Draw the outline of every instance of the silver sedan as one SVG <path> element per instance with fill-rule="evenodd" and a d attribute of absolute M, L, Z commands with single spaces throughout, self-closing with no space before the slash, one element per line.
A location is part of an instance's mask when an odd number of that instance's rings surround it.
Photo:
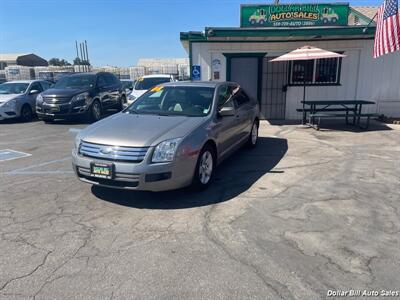
<path fill-rule="evenodd" d="M 257 101 L 251 98 L 236 82 L 173 82 L 153 87 L 122 112 L 109 117 L 87 127 L 77 135 L 74 148 L 72 152 L 74 170 L 80 180 L 91 184 L 124 189 L 159 191 L 181 188 L 191 185 L 196 189 L 205 189 L 212 181 L 216 166 L 236 150 L 246 144 L 251 147 L 255 146 L 258 138 L 259 116 L 259 109 Z"/>
<path fill-rule="evenodd" d="M 12 81 L 0 84 L 0 120 L 16 118 L 20 118 L 24 121 L 29 121 L 33 118 L 35 110 L 36 98 L 38 94 L 50 87 L 51 83 L 43 80 L 21 80 L 19 81 Z"/>

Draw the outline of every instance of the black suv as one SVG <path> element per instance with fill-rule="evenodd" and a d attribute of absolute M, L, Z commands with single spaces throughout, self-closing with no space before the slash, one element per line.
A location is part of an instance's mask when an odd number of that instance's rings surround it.
<path fill-rule="evenodd" d="M 39 118 L 45 121 L 51 121 L 55 119 L 66 118 L 77 115 L 86 116 L 93 121 L 99 120 L 106 109 L 115 108 L 121 111 L 126 100 L 126 93 L 119 79 L 111 73 L 102 72 L 96 73 L 83 73 L 67 75 L 63 77 L 58 81 L 49 89 L 39 95 L 36 100 L 36 111 Z"/>

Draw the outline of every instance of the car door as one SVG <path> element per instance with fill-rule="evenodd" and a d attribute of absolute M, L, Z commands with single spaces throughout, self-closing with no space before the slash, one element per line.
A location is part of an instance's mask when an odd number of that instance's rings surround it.
<path fill-rule="evenodd" d="M 242 87 L 238 87 L 234 91 L 233 100 L 237 109 L 236 114 L 238 124 L 237 127 L 238 142 L 240 142 L 247 138 L 250 134 L 253 121 L 252 119 L 253 113 L 253 105 L 249 97 Z"/>
<path fill-rule="evenodd" d="M 118 78 L 114 75 L 110 73 L 106 73 L 105 75 L 107 83 L 108 90 L 110 97 L 110 101 L 111 101 L 110 105 L 116 106 L 119 102 L 120 96 L 121 84 Z"/>
<path fill-rule="evenodd" d="M 99 74 L 97 77 L 96 85 L 98 98 L 100 99 L 101 104 L 103 108 L 107 108 L 111 106 L 112 105 L 112 101 L 110 97 L 109 89 L 107 80 L 105 76 L 105 74 Z"/>
<path fill-rule="evenodd" d="M 36 103 L 36 99 L 38 95 L 42 92 L 43 92 L 43 89 L 40 83 L 38 82 L 33 82 L 28 89 L 26 98 L 27 100 L 27 101 L 33 110 L 35 109 Z"/>
<path fill-rule="evenodd" d="M 237 135 L 238 131 L 238 124 L 237 120 L 236 113 L 232 116 L 221 116 L 217 113 L 216 120 L 216 137 L 218 145 L 220 156 L 224 156 L 228 154 L 232 150 L 236 144 Z M 217 97 L 217 111 L 218 111 L 225 107 L 232 107 L 236 110 L 234 101 L 232 96 L 233 86 L 227 84 L 223 84 L 218 88 Z"/>

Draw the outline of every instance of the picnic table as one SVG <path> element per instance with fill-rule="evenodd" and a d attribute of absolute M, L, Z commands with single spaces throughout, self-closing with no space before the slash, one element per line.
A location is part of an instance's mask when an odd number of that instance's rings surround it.
<path fill-rule="evenodd" d="M 313 127 L 319 130 L 321 119 L 326 118 L 337 118 L 344 117 L 346 121 L 346 124 L 349 124 L 349 118 L 353 118 L 352 125 L 358 125 L 361 129 L 360 122 L 361 118 L 367 118 L 367 123 L 364 129 L 368 128 L 369 124 L 369 120 L 371 117 L 378 116 L 378 114 L 372 113 L 363 113 L 362 110 L 363 105 L 371 105 L 376 103 L 372 101 L 362 100 L 307 100 L 302 102 L 307 108 L 296 109 L 303 113 L 303 123 Z M 309 114 L 308 123 L 307 120 L 307 112 Z"/>

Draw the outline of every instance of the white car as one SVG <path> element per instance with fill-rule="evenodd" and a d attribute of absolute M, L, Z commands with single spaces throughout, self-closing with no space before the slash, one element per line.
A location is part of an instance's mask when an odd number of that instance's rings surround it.
<path fill-rule="evenodd" d="M 15 118 L 19 118 L 25 121 L 29 121 L 33 118 L 35 111 L 36 98 L 38 94 L 49 88 L 52 84 L 50 82 L 42 80 L 28 80 L 22 81 L 11 81 L 0 84 L 0 120 Z"/>
<path fill-rule="evenodd" d="M 131 93 L 128 97 L 128 105 L 135 101 L 136 99 L 142 95 L 149 89 L 157 85 L 168 82 L 172 82 L 175 81 L 172 75 L 162 74 L 157 74 L 155 75 L 149 75 L 143 76 L 137 79 L 134 85 L 133 89 Z"/>

